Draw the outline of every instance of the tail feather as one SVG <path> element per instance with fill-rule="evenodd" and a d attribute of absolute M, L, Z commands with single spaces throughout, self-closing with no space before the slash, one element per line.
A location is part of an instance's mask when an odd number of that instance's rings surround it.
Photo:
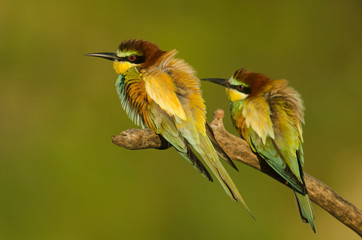
<path fill-rule="evenodd" d="M 316 232 L 314 224 L 314 216 L 313 212 L 308 195 L 308 194 L 303 195 L 295 191 L 294 191 L 298 206 L 298 209 L 301 217 L 303 221 L 310 224 L 313 231 Z"/>
<path fill-rule="evenodd" d="M 223 187 L 226 192 L 230 197 L 236 201 L 240 201 L 247 210 L 253 219 L 255 219 L 242 197 L 230 176 L 229 175 L 219 160 L 216 152 L 207 136 L 200 135 L 200 144 L 194 147 L 200 154 L 208 166 L 217 178 Z"/>
<path fill-rule="evenodd" d="M 237 171 L 239 171 L 235 164 L 234 164 L 230 158 L 225 152 L 216 140 L 213 131 L 207 121 L 205 126 L 206 128 L 206 133 L 212 144 L 218 155 L 222 158 L 231 166 Z"/>
<path fill-rule="evenodd" d="M 180 154 L 189 162 L 193 165 L 193 167 L 197 169 L 202 175 L 203 176 L 210 181 L 213 182 L 213 179 L 211 175 L 206 168 L 198 158 L 193 152 L 190 148 L 190 147 L 186 145 L 187 149 L 187 151 L 186 153 L 182 152 L 179 151 Z"/>

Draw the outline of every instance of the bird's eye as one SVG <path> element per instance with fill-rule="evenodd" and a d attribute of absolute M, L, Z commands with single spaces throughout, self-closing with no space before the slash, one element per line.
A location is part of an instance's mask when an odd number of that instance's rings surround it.
<path fill-rule="evenodd" d="M 238 85 L 237 88 L 237 90 L 242 91 L 244 88 L 244 86 L 242 85 Z"/>
<path fill-rule="evenodd" d="M 136 56 L 135 55 L 131 55 L 127 58 L 130 59 L 128 60 L 132 62 L 136 60 Z"/>

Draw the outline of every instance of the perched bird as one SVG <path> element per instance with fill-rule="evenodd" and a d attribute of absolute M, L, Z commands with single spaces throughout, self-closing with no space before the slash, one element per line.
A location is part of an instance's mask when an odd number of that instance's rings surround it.
<path fill-rule="evenodd" d="M 212 181 L 211 175 L 191 149 L 191 147 L 199 154 L 217 178 L 229 196 L 236 201 L 239 201 L 248 209 L 234 183 L 221 163 L 211 142 L 207 135 L 206 126 L 206 111 L 204 101 L 201 95 L 199 79 L 194 74 L 194 70 L 183 60 L 175 58 L 177 50 L 162 51 L 153 43 L 141 40 L 129 40 L 122 42 L 116 53 L 96 53 L 86 54 L 90 56 L 104 58 L 113 61 L 113 67 L 118 75 L 116 82 L 116 88 L 123 107 L 130 119 L 136 124 L 142 127 L 148 127 L 168 141 L 185 159 L 189 161 L 207 178 Z M 229 163 L 233 165 L 230 159 Z"/>
<path fill-rule="evenodd" d="M 245 69 L 238 69 L 230 79 L 210 78 L 204 80 L 219 84 L 226 87 L 226 93 L 230 102 L 230 108 L 232 121 L 239 134 L 250 145 L 251 149 L 287 182 L 293 188 L 297 201 L 299 210 L 301 217 L 304 222 L 309 222 L 315 233 L 314 220 L 314 216 L 309 199 L 302 168 L 304 164 L 303 149 L 302 124 L 304 120 L 303 112 L 304 108 L 300 96 L 295 90 L 288 86 L 286 80 L 272 80 L 262 74 L 250 72 Z"/>

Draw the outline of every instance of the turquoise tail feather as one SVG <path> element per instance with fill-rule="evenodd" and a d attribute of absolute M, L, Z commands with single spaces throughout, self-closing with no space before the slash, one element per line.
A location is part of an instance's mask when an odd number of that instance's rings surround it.
<path fill-rule="evenodd" d="M 294 191 L 296 198 L 298 206 L 298 209 L 301 217 L 304 222 L 308 222 L 311 226 L 311 227 L 315 234 L 316 232 L 314 224 L 314 216 L 313 212 L 309 198 L 307 194 L 303 195 L 295 191 Z"/>

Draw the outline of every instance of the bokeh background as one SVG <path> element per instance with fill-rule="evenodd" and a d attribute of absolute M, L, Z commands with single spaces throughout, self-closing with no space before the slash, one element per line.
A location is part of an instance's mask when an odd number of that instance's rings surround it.
<path fill-rule="evenodd" d="M 360 239 L 357 235 L 315 204 L 317 234 L 313 234 L 309 226 L 302 223 L 297 212 L 292 191 L 266 176 L 238 162 L 239 173 L 226 166 L 256 218 L 255 223 L 240 204 L 232 203 L 218 183 L 209 183 L 172 149 L 133 151 L 122 149 L 112 144 L 111 136 L 134 126 L 123 111 L 114 88 L 116 76 L 109 61 L 84 57 L 85 52 L 115 51 L 121 41 L 134 38 L 141 38 L 157 43 L 163 50 L 178 49 L 179 55 L 196 69 L 199 77 L 229 77 L 237 68 L 244 67 L 256 72 L 262 72 L 272 78 L 285 78 L 302 94 L 306 108 L 306 125 L 304 129 L 306 171 L 326 183 L 358 207 L 362 208 L 362 126 L 362 4 L 360 0 L 331 1 L 189 1 L 110 1 L 50 1 L 0 0 L 0 236 L 0 240 L 62 239 Z M 201 83 L 207 104 L 209 121 L 215 108 L 229 109 L 223 89 L 208 83 Z M 225 126 L 235 134 L 226 112 Z"/>

